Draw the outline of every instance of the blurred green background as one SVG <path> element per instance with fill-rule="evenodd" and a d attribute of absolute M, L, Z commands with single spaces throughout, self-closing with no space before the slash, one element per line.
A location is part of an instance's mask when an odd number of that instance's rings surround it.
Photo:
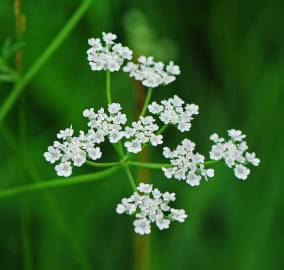
<path fill-rule="evenodd" d="M 174 224 L 168 231 L 153 230 L 151 237 L 136 237 L 133 232 L 132 218 L 117 215 L 114 210 L 119 200 L 132 192 L 126 176 L 121 172 L 101 181 L 40 192 L 0 200 L 0 270 L 22 269 L 26 270 L 119 269 L 151 270 L 190 269 L 234 269 L 241 270 L 284 269 L 283 171 L 284 153 L 283 129 L 284 67 L 284 37 L 283 20 L 284 2 L 280 0 L 206 0 L 200 1 L 140 0 L 106 0 L 94 1 L 83 18 L 64 42 L 27 86 L 25 91 L 1 126 L 0 149 L 0 188 L 5 189 L 14 186 L 55 178 L 54 168 L 43 159 L 43 152 L 54 139 L 57 131 L 72 124 L 75 129 L 85 128 L 86 123 L 81 114 L 84 108 L 105 106 L 105 74 L 91 71 L 86 60 L 87 38 L 100 36 L 102 31 L 110 31 L 118 34 L 119 41 L 135 50 L 136 54 L 154 55 L 157 59 L 165 61 L 173 59 L 181 66 L 182 73 L 175 83 L 155 90 L 153 99 L 160 100 L 177 94 L 189 102 L 194 102 L 200 106 L 200 115 L 195 119 L 190 134 L 177 135 L 173 128 L 166 132 L 168 146 L 176 146 L 185 135 L 195 141 L 200 152 L 206 154 L 210 148 L 209 136 L 214 132 L 224 135 L 229 128 L 241 129 L 245 134 L 251 151 L 255 151 L 262 161 L 260 167 L 254 169 L 246 182 L 237 181 L 231 170 L 221 164 L 217 165 L 214 179 L 196 188 L 190 188 L 187 184 L 166 180 L 160 171 L 151 172 L 151 181 L 163 191 L 170 190 L 177 193 L 176 207 L 185 208 L 190 217 L 182 224 Z M 31 0 L 22 0 L 22 12 L 26 18 L 26 28 L 23 38 L 23 73 L 34 62 L 73 13 L 81 1 Z M 134 115 L 136 103 L 135 83 L 122 72 L 112 74 L 112 89 L 114 100 L 122 103 L 127 113 Z M 15 40 L 15 21 L 12 0 L 0 0 L 0 47 L 8 36 Z M 0 96 L 2 104 L 14 84 L 0 81 Z M 104 145 L 104 160 L 112 161 L 114 157 L 112 149 Z M 151 160 L 164 162 L 160 150 L 150 154 Z M 74 175 L 94 171 L 88 168 L 76 168 Z"/>

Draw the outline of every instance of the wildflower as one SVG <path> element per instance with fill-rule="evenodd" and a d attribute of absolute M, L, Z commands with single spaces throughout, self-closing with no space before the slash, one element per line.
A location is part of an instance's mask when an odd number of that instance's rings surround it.
<path fill-rule="evenodd" d="M 95 143 L 90 133 L 85 134 L 81 130 L 78 137 L 73 136 L 74 131 L 71 127 L 64 130 L 62 130 L 57 134 L 57 138 L 62 140 L 64 142 L 55 141 L 52 146 L 49 146 L 47 150 L 44 154 L 45 159 L 51 163 L 60 162 L 55 167 L 58 176 L 62 176 L 67 177 L 72 174 L 72 165 L 78 167 L 82 166 L 86 161 L 87 157 L 92 160 L 96 160 L 100 158 L 102 154 L 100 148 L 95 146 Z"/>
<path fill-rule="evenodd" d="M 251 153 L 247 152 L 248 147 L 246 141 L 244 141 L 246 136 L 239 130 L 232 129 L 228 130 L 228 134 L 229 138 L 227 141 L 223 138 L 218 136 L 216 133 L 211 135 L 210 138 L 214 143 L 211 149 L 210 154 L 210 158 L 213 160 L 217 160 L 224 159 L 227 166 L 234 169 L 234 173 L 237 178 L 243 180 L 247 179 L 247 178 L 250 173 L 250 169 L 245 166 L 251 164 L 254 166 L 258 166 L 261 160 L 256 157 L 255 153 Z"/>
<path fill-rule="evenodd" d="M 127 47 L 122 46 L 120 43 L 115 43 L 117 36 L 111 33 L 103 33 L 103 37 L 102 39 L 105 44 L 103 46 L 100 38 L 92 38 L 87 41 L 91 47 L 87 52 L 88 60 L 92 70 L 96 71 L 103 70 L 107 70 L 112 72 L 115 71 L 119 71 L 125 60 L 131 60 L 133 52 Z"/>
<path fill-rule="evenodd" d="M 122 139 L 124 135 L 123 130 L 123 125 L 126 123 L 127 119 L 125 114 L 121 113 L 122 109 L 120 103 L 113 103 L 108 105 L 108 112 L 105 112 L 104 108 L 100 108 L 96 113 L 93 108 L 84 110 L 82 115 L 89 119 L 88 125 L 91 130 L 89 132 L 94 142 L 98 144 L 104 142 L 106 137 L 112 143 L 116 143 Z"/>
<path fill-rule="evenodd" d="M 159 128 L 157 124 L 155 124 L 155 120 L 152 116 L 148 116 L 146 117 L 140 117 L 138 121 L 137 122 L 133 122 L 131 127 L 126 127 L 124 133 L 124 137 L 129 140 L 127 140 L 124 144 L 124 145 L 127 149 L 128 152 L 137 153 L 141 151 L 142 151 L 142 145 L 148 143 L 149 143 L 154 146 L 156 146 L 163 143 L 163 136 L 161 135 L 156 135 L 155 133 Z"/>
<path fill-rule="evenodd" d="M 138 65 L 132 62 L 128 62 L 126 66 L 123 69 L 123 71 L 129 73 L 129 76 L 135 78 L 135 80 L 141 81 L 144 86 L 153 88 L 157 87 L 161 85 L 166 85 L 174 81 L 175 81 L 177 75 L 180 75 L 180 70 L 179 66 L 175 65 L 172 60 L 167 66 L 162 62 L 155 62 L 153 57 L 140 56 L 138 59 Z"/>
<path fill-rule="evenodd" d="M 168 229 L 172 221 L 184 222 L 187 217 L 183 209 L 175 209 L 170 207 L 169 204 L 170 202 L 175 201 L 175 194 L 167 192 L 162 193 L 151 185 L 142 183 L 137 187 L 137 192 L 134 192 L 134 194 L 128 198 L 123 198 L 121 202 L 117 206 L 116 211 L 118 214 L 122 214 L 135 215 L 135 219 L 133 223 L 135 232 L 142 235 L 151 233 L 151 223 L 155 223 L 159 230 Z"/>
<path fill-rule="evenodd" d="M 156 102 L 151 103 L 148 107 L 149 112 L 156 115 L 159 115 L 159 118 L 163 123 L 168 124 L 176 125 L 178 129 L 182 132 L 189 131 L 191 127 L 191 120 L 193 119 L 193 115 L 198 115 L 198 106 L 194 104 L 186 104 L 182 99 L 175 95 L 174 97 L 167 100 L 162 100 L 160 105 Z"/>
<path fill-rule="evenodd" d="M 194 153 L 195 145 L 194 143 L 187 139 L 184 139 L 180 145 L 178 145 L 172 152 L 168 147 L 164 147 L 163 152 L 164 157 L 170 159 L 171 166 L 166 168 L 166 167 L 162 168 L 164 173 L 167 178 L 174 178 L 178 180 L 185 180 L 189 185 L 194 186 L 199 185 L 203 175 L 207 181 L 207 177 L 214 177 L 214 169 L 206 169 L 204 164 L 204 160 L 205 160 L 204 156 L 198 153 Z"/>

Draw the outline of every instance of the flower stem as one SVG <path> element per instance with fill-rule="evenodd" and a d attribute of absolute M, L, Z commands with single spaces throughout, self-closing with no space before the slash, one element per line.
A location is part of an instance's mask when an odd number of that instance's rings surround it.
<path fill-rule="evenodd" d="M 131 161 L 127 163 L 130 164 L 128 165 L 134 166 L 146 168 L 155 169 L 161 169 L 163 167 L 170 167 L 173 165 L 169 164 L 157 163 L 153 163 L 137 162 L 133 162 Z"/>
<path fill-rule="evenodd" d="M 147 95 L 145 99 L 145 100 L 140 116 L 144 116 L 146 114 L 147 108 L 150 102 L 153 91 L 153 89 L 152 88 L 148 88 Z"/>
<path fill-rule="evenodd" d="M 58 178 L 42 182 L 38 182 L 31 184 L 26 185 L 22 185 L 17 187 L 5 189 L 0 191 L 0 199 L 11 197 L 23 194 L 30 193 L 40 190 L 44 190 L 48 189 L 68 186 L 85 183 L 90 182 L 101 179 L 114 173 L 120 167 L 114 167 L 109 169 L 95 173 L 78 176 L 74 176 L 67 179 Z"/>
<path fill-rule="evenodd" d="M 106 73 L 106 88 L 107 100 L 108 104 L 111 104 L 112 102 L 111 94 L 110 79 L 110 71 L 107 70 Z"/>
<path fill-rule="evenodd" d="M 130 161 L 127 163 L 131 166 L 134 166 L 147 168 L 154 169 L 160 169 L 164 167 L 166 168 L 174 166 L 172 164 L 166 163 L 154 163 L 138 162 L 134 162 Z M 209 161 L 205 161 L 204 164 L 205 166 L 217 163 L 219 161 L 217 160 L 211 160 Z"/>
<path fill-rule="evenodd" d="M 125 171 L 128 177 L 130 183 L 134 191 L 136 191 L 136 184 L 130 169 L 128 165 L 126 165 L 128 164 L 124 165 Z"/>
<path fill-rule="evenodd" d="M 94 167 L 108 167 L 117 166 L 121 165 L 121 162 L 112 162 L 102 163 L 98 163 L 87 160 L 86 159 L 86 164 L 91 166 Z"/>
<path fill-rule="evenodd" d="M 165 131 L 169 126 L 169 124 L 165 124 L 163 127 L 158 130 L 157 135 L 160 135 L 164 133 Z"/>
<path fill-rule="evenodd" d="M 209 165 L 214 164 L 220 161 L 221 160 L 208 160 L 210 161 L 205 161 L 204 164 L 205 166 Z"/>
<path fill-rule="evenodd" d="M 4 119 L 15 103 L 18 98 L 22 93 L 25 89 L 25 87 L 30 80 L 37 74 L 40 69 L 58 48 L 63 42 L 73 29 L 89 7 L 93 0 L 84 0 L 69 20 L 64 26 L 47 48 L 44 51 L 30 68 L 18 81 L 4 102 L 1 106 L 0 111 L 0 125 Z"/>

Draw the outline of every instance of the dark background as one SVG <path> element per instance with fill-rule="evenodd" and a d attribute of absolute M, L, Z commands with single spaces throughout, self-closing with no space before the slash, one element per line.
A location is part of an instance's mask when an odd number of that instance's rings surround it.
<path fill-rule="evenodd" d="M 185 223 L 172 225 L 169 230 L 161 232 L 153 229 L 151 237 L 136 237 L 133 232 L 132 218 L 117 215 L 114 210 L 119 200 L 132 192 L 126 177 L 122 171 L 105 180 L 0 200 L 0 269 L 53 270 L 90 269 L 151 269 L 155 270 L 186 269 L 228 269 L 247 270 L 284 269 L 283 169 L 283 160 L 284 37 L 283 23 L 284 1 L 268 0 L 171 1 L 167 0 L 105 0 L 94 2 L 80 22 L 64 42 L 27 86 L 26 90 L 5 120 L 0 139 L 0 188 L 4 189 L 22 184 L 33 183 L 33 179 L 46 180 L 56 177 L 53 166 L 44 161 L 43 152 L 52 143 L 58 130 L 72 125 L 76 129 L 84 128 L 86 123 L 81 114 L 84 108 L 106 106 L 104 73 L 91 71 L 86 60 L 87 38 L 100 36 L 102 31 L 110 31 L 118 34 L 119 40 L 139 54 L 153 55 L 156 59 L 166 61 L 173 59 L 181 66 L 182 73 L 175 83 L 155 90 L 153 99 L 160 100 L 177 94 L 184 99 L 200 105 L 200 115 L 194 119 L 191 131 L 187 136 L 196 142 L 200 152 L 206 154 L 210 148 L 209 136 L 214 132 L 224 135 L 229 128 L 241 129 L 246 134 L 250 150 L 255 151 L 261 160 L 260 167 L 254 169 L 246 182 L 237 181 L 230 169 L 219 163 L 216 167 L 216 176 L 208 182 L 203 181 L 200 187 L 192 188 L 185 184 L 166 180 L 160 171 L 151 172 L 151 181 L 163 191 L 170 190 L 177 193 L 176 207 L 184 208 L 190 214 Z M 23 73 L 35 61 L 78 6 L 81 1 L 31 0 L 22 0 L 22 11 L 26 18 L 26 28 L 23 38 Z M 113 99 L 121 103 L 128 114 L 134 115 L 136 104 L 135 84 L 122 71 L 112 75 L 112 87 Z M 13 1 L 0 0 L 0 47 L 7 36 L 15 38 L 15 22 L 13 10 Z M 186 134 L 178 135 L 173 128 L 166 133 L 168 145 L 175 146 Z M 0 82 L 0 96 L 2 104 L 12 87 L 12 83 Z M 106 145 L 103 151 L 105 160 L 113 161 L 115 156 L 111 148 Z M 164 162 L 159 148 L 148 159 Z M 75 175 L 93 171 L 89 168 L 76 168 Z"/>

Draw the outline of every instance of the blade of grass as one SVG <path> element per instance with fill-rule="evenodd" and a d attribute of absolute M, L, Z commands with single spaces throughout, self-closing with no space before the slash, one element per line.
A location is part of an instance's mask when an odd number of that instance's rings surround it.
<path fill-rule="evenodd" d="M 93 0 L 84 0 L 75 12 L 50 44 L 44 51 L 30 68 L 16 84 L 2 105 L 0 109 L 0 125 L 4 119 L 15 103 L 16 101 L 25 89 L 25 87 L 30 80 L 37 74 L 40 69 L 64 41 L 85 13 Z"/>

